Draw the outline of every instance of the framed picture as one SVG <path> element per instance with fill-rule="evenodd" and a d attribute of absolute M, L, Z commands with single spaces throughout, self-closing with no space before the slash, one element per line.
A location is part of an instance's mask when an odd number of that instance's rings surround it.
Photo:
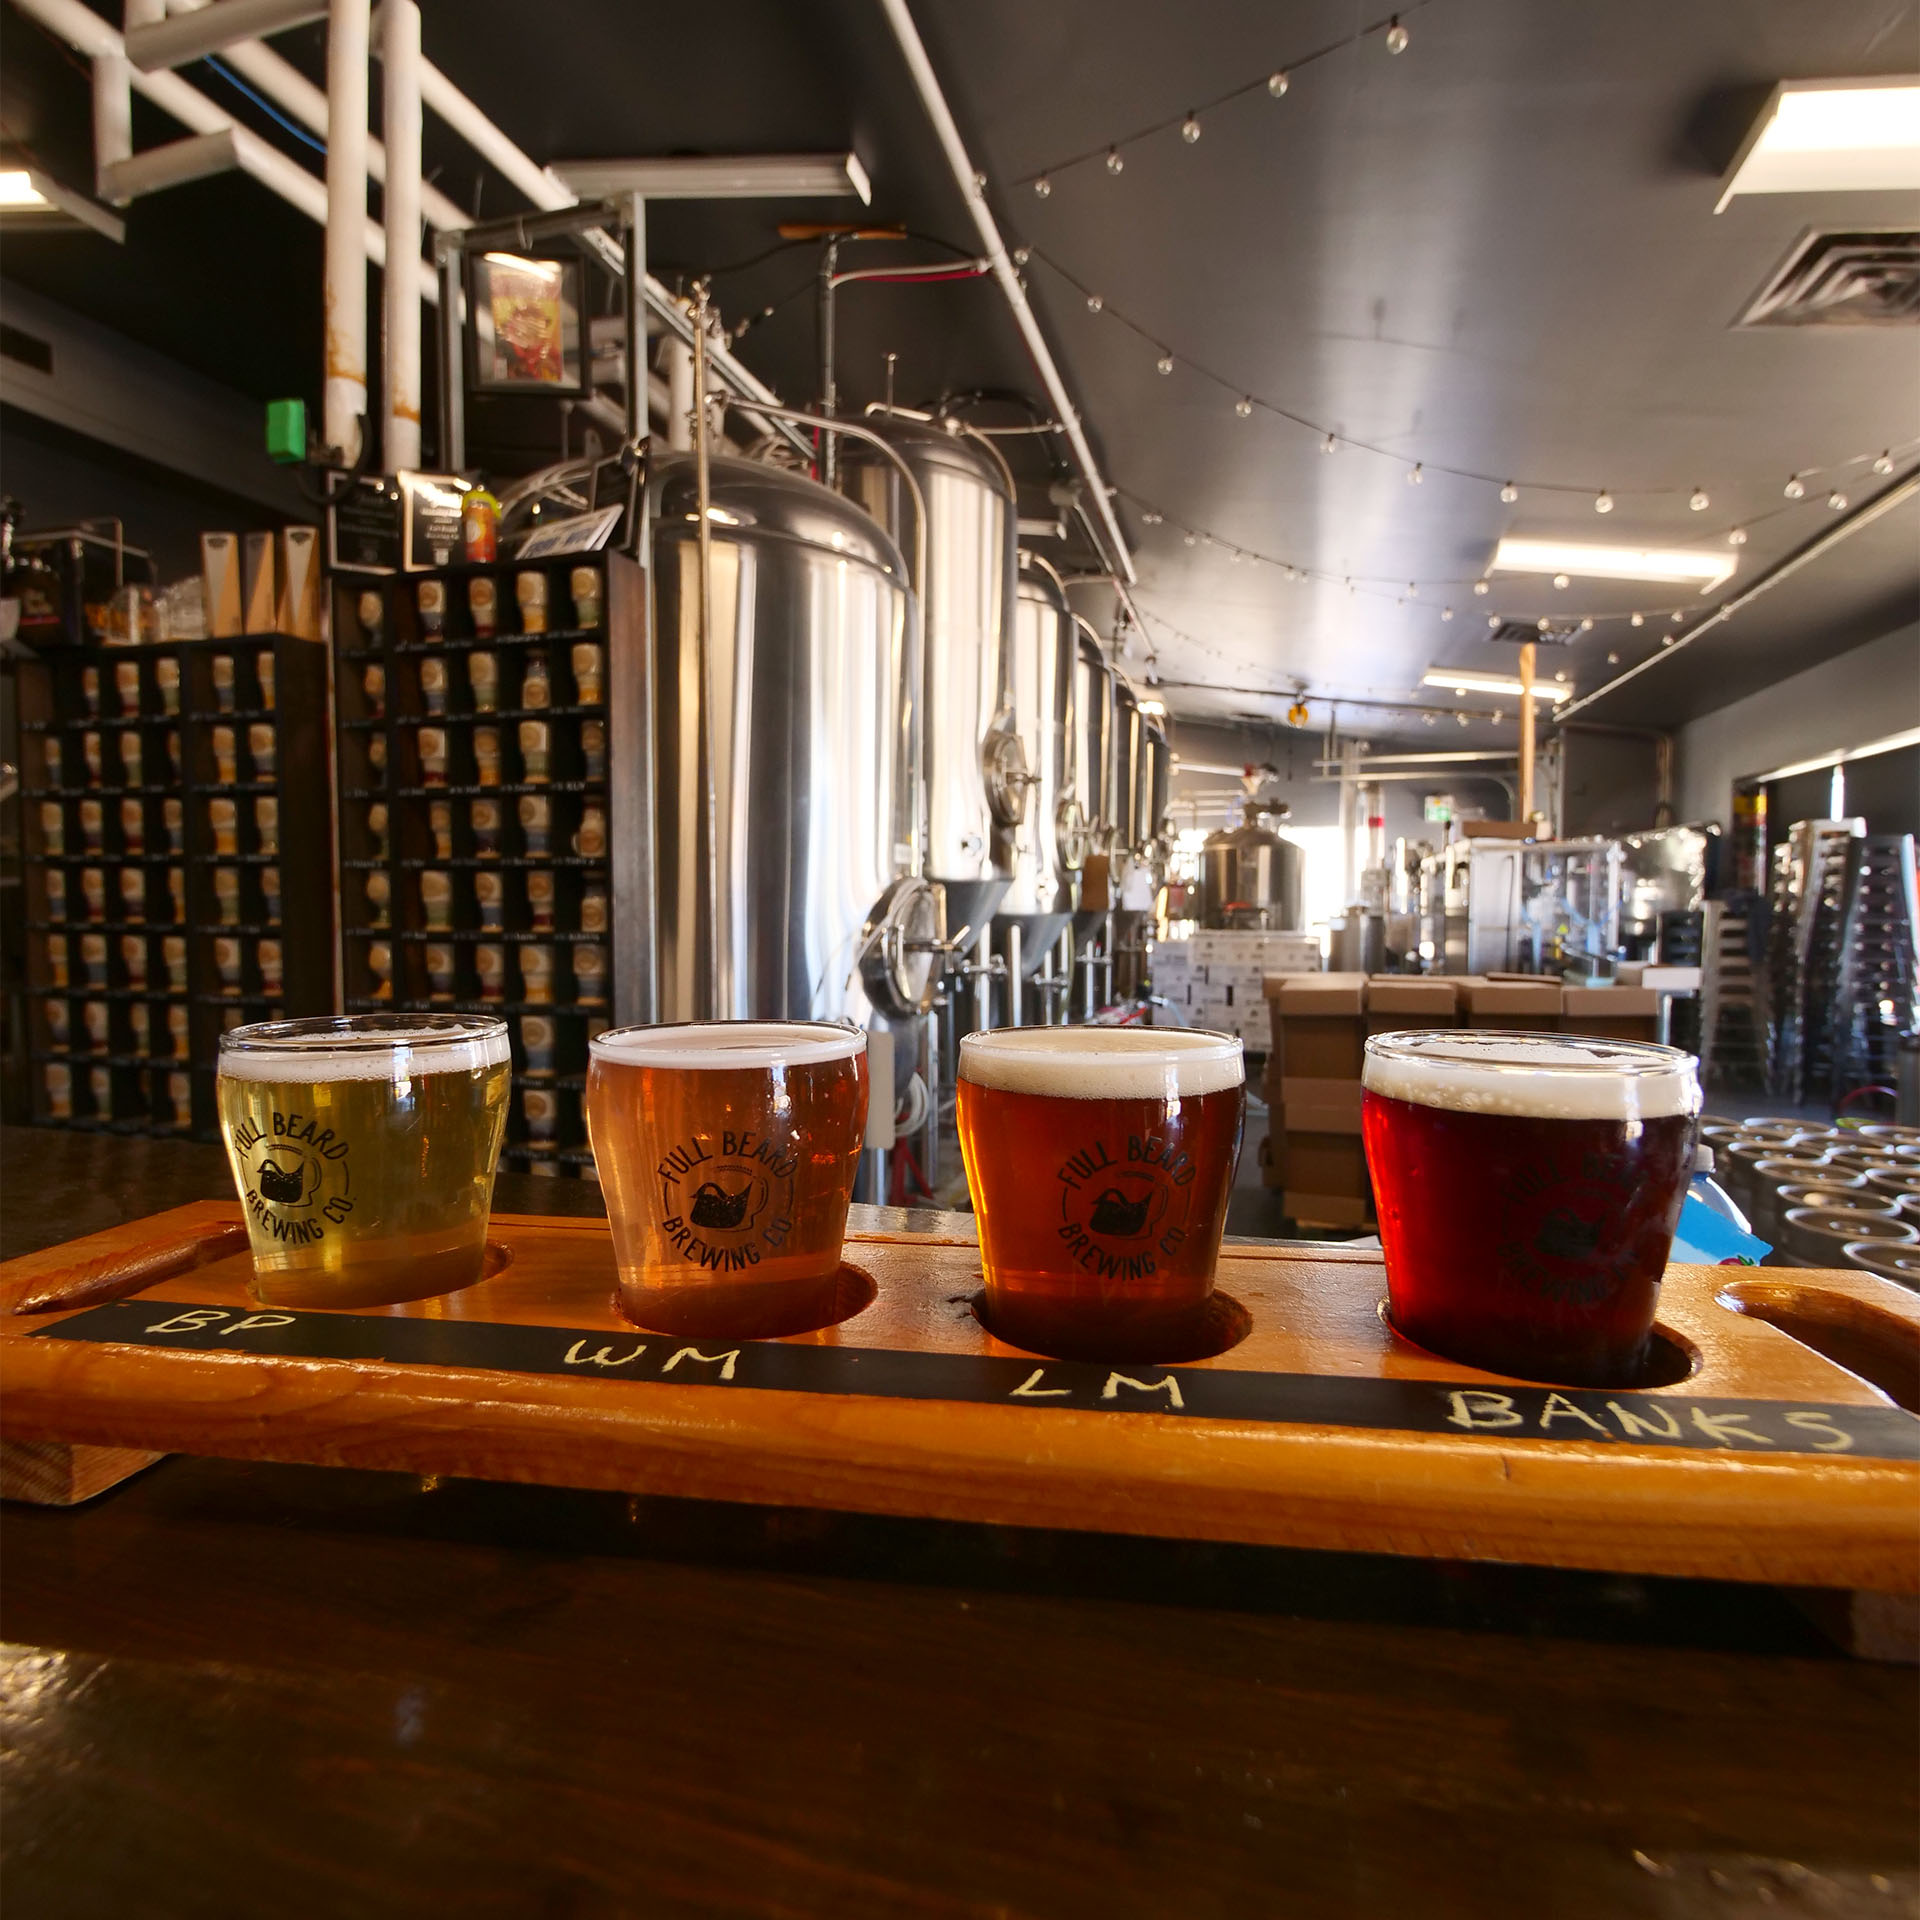
<path fill-rule="evenodd" d="M 585 392 L 580 319 L 580 262 L 486 251 L 470 262 L 469 323 L 472 352 L 472 387 L 476 392 L 563 395 Z"/>

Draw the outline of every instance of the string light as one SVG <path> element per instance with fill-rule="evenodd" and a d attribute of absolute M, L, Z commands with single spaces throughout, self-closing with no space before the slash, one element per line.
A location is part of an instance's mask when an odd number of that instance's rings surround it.
<path fill-rule="evenodd" d="M 1847 507 L 1848 503 L 1847 495 L 1836 490 L 1828 494 L 1826 503 L 1829 508 L 1835 511 L 1842 511 Z"/>
<path fill-rule="evenodd" d="M 1454 610 L 1449 606 L 1442 607 L 1441 616 L 1442 622 L 1451 622 L 1454 617 Z"/>
<path fill-rule="evenodd" d="M 1552 584 L 1555 589 L 1564 591 L 1570 587 L 1571 583 L 1570 576 L 1564 573 L 1558 573 L 1552 577 Z"/>
<path fill-rule="evenodd" d="M 1422 484 L 1424 476 L 1422 463 L 1416 462 L 1406 475 L 1407 484 L 1417 486 Z"/>
<path fill-rule="evenodd" d="M 1197 143 L 1201 136 L 1201 126 L 1196 116 L 1190 112 L 1181 125 L 1181 136 L 1184 142 L 1190 145 Z"/>
<path fill-rule="evenodd" d="M 1337 442 L 1335 434 L 1329 430 L 1322 442 L 1320 451 L 1326 455 L 1333 455 L 1337 449 Z"/>
<path fill-rule="evenodd" d="M 1086 305 L 1089 312 L 1097 314 L 1102 311 L 1104 303 L 1102 296 L 1094 292 L 1086 297 Z"/>
<path fill-rule="evenodd" d="M 1423 711 L 1420 717 L 1423 725 L 1431 727 L 1437 724 L 1437 716 L 1430 711 Z"/>
<path fill-rule="evenodd" d="M 1143 525 L 1156 526 L 1162 524 L 1164 517 L 1159 511 L 1148 511 L 1142 514 Z"/>
<path fill-rule="evenodd" d="M 1281 98 L 1288 92 L 1290 85 L 1290 77 L 1285 70 L 1277 70 L 1268 77 L 1266 84 L 1268 93 L 1275 99 Z"/>
<path fill-rule="evenodd" d="M 1184 535 L 1184 545 L 1189 548 L 1193 548 L 1196 544 L 1196 536 L 1190 532 Z"/>
<path fill-rule="evenodd" d="M 1390 23 L 1384 42 L 1387 52 L 1391 55 L 1397 55 L 1405 51 L 1409 43 L 1409 34 L 1396 15 Z"/>
<path fill-rule="evenodd" d="M 1619 665 L 1621 656 L 1617 651 L 1610 650 L 1607 655 L 1607 665 Z"/>
<path fill-rule="evenodd" d="M 1603 490 L 1595 497 L 1594 508 L 1597 514 L 1608 514 L 1613 510 L 1615 503 L 1613 497 L 1610 492 Z"/>
<path fill-rule="evenodd" d="M 1030 249 L 1024 246 L 1014 248 L 1011 257 L 1014 263 L 1018 266 L 1024 267 L 1030 258 Z"/>
<path fill-rule="evenodd" d="M 1503 722 L 1504 716 L 1503 709 L 1495 708 L 1489 716 L 1492 723 L 1497 725 Z"/>
<path fill-rule="evenodd" d="M 1510 480 L 1501 485 L 1499 496 L 1502 503 L 1511 504 L 1518 500 L 1518 489 Z"/>
<path fill-rule="evenodd" d="M 1710 504 L 1710 498 L 1703 489 L 1696 488 L 1689 497 L 1688 504 L 1691 511 L 1698 512 L 1706 510 Z"/>
<path fill-rule="evenodd" d="M 1669 615 L 1670 623 L 1677 626 L 1682 623 L 1684 616 L 1683 610 L 1675 610 Z"/>
<path fill-rule="evenodd" d="M 1041 199 L 1049 198 L 1053 189 L 1050 180 L 1045 174 L 1035 178 L 1032 184 L 1034 194 Z"/>
<path fill-rule="evenodd" d="M 1472 590 L 1476 596 L 1486 596 L 1490 591 L 1490 582 L 1484 578 L 1474 580 Z"/>
<path fill-rule="evenodd" d="M 1486 617 L 1489 630 L 1497 631 L 1503 624 L 1502 616 L 1495 614 L 1491 614 Z"/>
<path fill-rule="evenodd" d="M 1800 478 L 1797 473 L 1790 476 L 1783 490 L 1785 498 L 1796 501 L 1803 498 L 1806 490 Z"/>
<path fill-rule="evenodd" d="M 1124 169 L 1124 160 L 1117 148 L 1109 148 L 1106 158 L 1106 168 L 1109 174 L 1117 177 Z"/>
<path fill-rule="evenodd" d="M 1171 375 L 1174 370 L 1174 360 L 1170 354 L 1163 354 L 1156 360 L 1156 370 L 1163 376 Z"/>
<path fill-rule="evenodd" d="M 1889 448 L 1876 457 L 1871 464 L 1871 470 L 1876 474 L 1884 475 L 1892 471 L 1894 462 Z"/>
<path fill-rule="evenodd" d="M 1247 397 L 1243 397 L 1235 402 L 1235 412 L 1242 419 L 1250 418 L 1253 412 L 1253 401 Z"/>
<path fill-rule="evenodd" d="M 1630 615 L 1630 624 L 1636 628 L 1644 626 L 1645 618 L 1643 613 L 1636 611 Z"/>
<path fill-rule="evenodd" d="M 1470 717 L 1465 711 L 1457 712 L 1454 717 L 1458 725 L 1463 728 L 1469 727 Z"/>
<path fill-rule="evenodd" d="M 1590 615 L 1580 619 L 1578 630 L 1584 633 L 1592 631 L 1594 626 L 1594 620 Z"/>

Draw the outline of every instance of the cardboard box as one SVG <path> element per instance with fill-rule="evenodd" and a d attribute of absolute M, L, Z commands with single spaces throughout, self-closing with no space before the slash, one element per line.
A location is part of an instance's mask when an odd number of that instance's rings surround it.
<path fill-rule="evenodd" d="M 250 532 L 244 536 L 242 571 L 244 631 L 249 634 L 267 634 L 278 630 L 279 602 L 277 557 L 278 537 L 274 532 Z"/>
<path fill-rule="evenodd" d="M 1357 1134 L 1315 1132 L 1288 1128 L 1284 1137 L 1286 1190 L 1323 1194 L 1365 1203 L 1370 1191 L 1362 1141 Z"/>
<path fill-rule="evenodd" d="M 1558 982 L 1536 979 L 1467 977 L 1460 982 L 1463 1011 L 1461 1024 L 1469 1028 L 1514 1031 L 1559 1031 L 1564 990 Z"/>
<path fill-rule="evenodd" d="M 1366 992 L 1366 1034 L 1453 1027 L 1459 1024 L 1459 983 L 1451 978 L 1376 976 L 1369 979 Z"/>
<path fill-rule="evenodd" d="M 1363 1064 L 1365 975 L 1356 973 L 1276 976 L 1266 979 L 1262 987 L 1275 1019 L 1274 1038 L 1286 1075 L 1296 1078 L 1357 1081 Z"/>
<path fill-rule="evenodd" d="M 1563 988 L 1562 1032 L 1593 1037 L 1652 1042 L 1658 1038 L 1658 995 L 1653 989 L 1641 987 Z"/>
<path fill-rule="evenodd" d="M 236 637 L 243 632 L 243 586 L 240 538 L 233 533 L 203 533 L 200 540 L 203 568 L 203 587 L 208 635 L 214 638 Z"/>
<path fill-rule="evenodd" d="M 1499 840 L 1524 841 L 1530 838 L 1533 830 L 1531 823 L 1522 821 L 1463 820 L 1456 823 L 1459 837 L 1468 840 Z"/>
<path fill-rule="evenodd" d="M 1361 1129 L 1362 1087 L 1358 1079 L 1318 1079 L 1283 1075 L 1279 1082 L 1279 1102 L 1286 1130 L 1359 1135 Z"/>
<path fill-rule="evenodd" d="M 276 626 L 280 633 L 317 641 L 321 636 L 320 601 L 321 581 L 319 531 L 315 526 L 294 524 L 281 529 L 279 576 L 280 606 Z"/>
<path fill-rule="evenodd" d="M 1370 1203 L 1364 1200 L 1283 1189 L 1283 1208 L 1298 1227 L 1359 1228 L 1369 1224 L 1372 1217 Z"/>

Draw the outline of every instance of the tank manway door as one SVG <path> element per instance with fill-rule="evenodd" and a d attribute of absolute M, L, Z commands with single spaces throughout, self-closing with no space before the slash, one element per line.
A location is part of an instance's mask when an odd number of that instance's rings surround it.
<path fill-rule="evenodd" d="M 1010 729 L 997 729 L 988 734 L 982 746 L 982 766 L 989 805 L 996 823 L 1005 828 L 1017 828 L 1025 823 L 1028 804 L 1028 791 L 1036 777 L 1029 772 L 1024 744 L 1018 734 Z"/>
<path fill-rule="evenodd" d="M 1085 814 L 1078 799 L 1070 795 L 1062 798 L 1056 807 L 1055 822 L 1055 841 L 1062 866 L 1070 872 L 1080 871 L 1091 850 L 1091 835 Z"/>
<path fill-rule="evenodd" d="M 870 1002 L 884 1015 L 901 1019 L 923 1013 L 931 1003 L 946 951 L 943 900 L 939 890 L 921 878 L 904 877 L 894 881 L 879 898 L 864 924 L 860 946 L 860 974 Z"/>

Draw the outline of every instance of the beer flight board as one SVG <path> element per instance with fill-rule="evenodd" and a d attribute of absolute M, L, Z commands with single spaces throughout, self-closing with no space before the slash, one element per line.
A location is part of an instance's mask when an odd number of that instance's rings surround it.
<path fill-rule="evenodd" d="M 201 1202 L 0 1267 L 0 1432 L 15 1457 L 73 1456 L 64 1499 L 169 1450 L 845 1510 L 1266 1544 L 1914 1593 L 1920 1574 L 1920 1300 L 1871 1275 L 1672 1267 L 1662 1294 L 1660 1371 L 1632 1387 L 1571 1389 L 1480 1374 L 1407 1345 L 1385 1323 L 1379 1254 L 1330 1248 L 1225 1248 L 1213 1354 L 1164 1366 L 1065 1364 L 1001 1345 L 978 1319 L 978 1249 L 961 1235 L 850 1234 L 838 1324 L 790 1339 L 732 1344 L 638 1330 L 614 1308 L 612 1245 L 604 1221 L 496 1215 L 488 1277 L 461 1293 L 385 1310 L 263 1308 L 249 1297 L 246 1253 L 225 1254 L 119 1299 L 22 1314 L 19 1302 L 238 1221 L 234 1206 Z"/>

